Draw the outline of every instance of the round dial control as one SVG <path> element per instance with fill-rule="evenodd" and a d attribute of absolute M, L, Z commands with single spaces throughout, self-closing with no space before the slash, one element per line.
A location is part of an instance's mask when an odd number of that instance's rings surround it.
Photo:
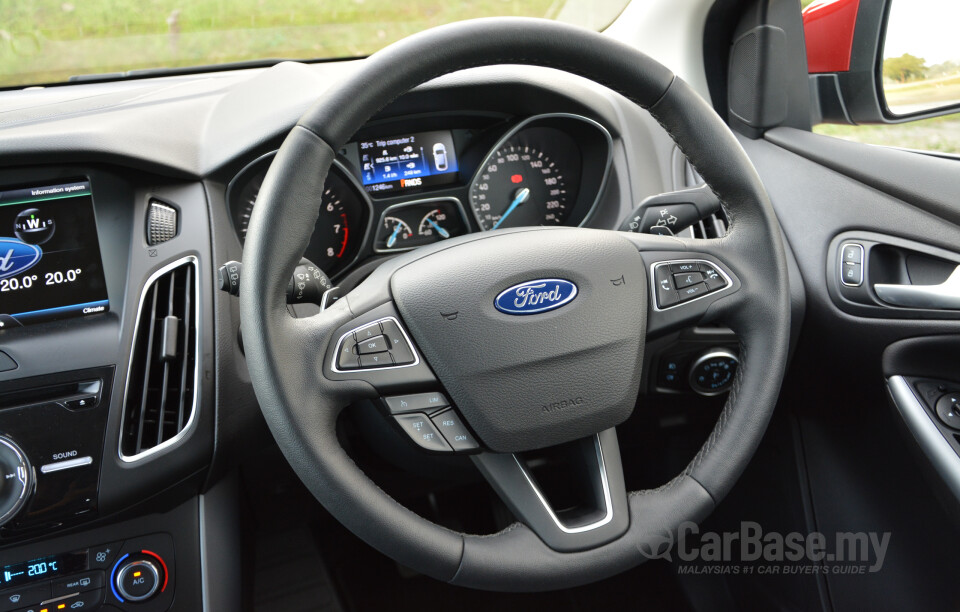
<path fill-rule="evenodd" d="M 122 564 L 116 573 L 116 588 L 124 600 L 135 602 L 145 601 L 156 594 L 161 584 L 161 571 L 153 561 L 146 559 L 136 559 Z"/>
<path fill-rule="evenodd" d="M 28 499 L 33 483 L 32 469 L 24 453 L 13 440 L 5 436 L 0 436 L 0 525 L 4 524 L 14 517 L 22 508 Z"/>
<path fill-rule="evenodd" d="M 960 394 L 954 393 L 949 393 L 940 397 L 936 404 L 936 411 L 941 421 L 949 427 L 960 430 Z"/>
<path fill-rule="evenodd" d="M 729 390 L 732 385 L 739 362 L 737 356 L 727 349 L 712 349 L 696 359 L 690 369 L 689 382 L 692 389 L 697 393 L 704 396 L 713 396 L 721 394 Z"/>

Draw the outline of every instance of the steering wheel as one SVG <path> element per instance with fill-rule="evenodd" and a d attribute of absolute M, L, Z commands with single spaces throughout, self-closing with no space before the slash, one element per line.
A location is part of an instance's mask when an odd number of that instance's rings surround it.
<path fill-rule="evenodd" d="M 787 360 L 790 316 L 786 264 L 779 226 L 761 181 L 733 134 L 705 101 L 660 63 L 626 45 L 580 28 L 537 19 L 495 18 L 454 23 L 413 35 L 374 54 L 312 107 L 286 137 L 263 183 L 246 237 L 241 305 L 246 355 L 253 385 L 268 426 L 292 468 L 327 510 L 360 538 L 402 564 L 443 581 L 479 589 L 524 591 L 547 590 L 592 582 L 633 567 L 685 521 L 701 522 L 730 490 L 755 451 L 774 409 Z M 671 136 L 723 204 L 730 226 L 723 239 L 697 240 L 589 229 L 528 227 L 466 235 L 418 249 L 386 261 L 358 287 L 315 316 L 297 320 L 287 310 L 284 290 L 310 239 L 318 214 L 324 182 L 338 149 L 377 111 L 418 84 L 456 70 L 497 64 L 527 64 L 561 69 L 601 83 L 649 111 Z M 405 508 L 373 483 L 342 449 L 336 434 L 337 417 L 346 406 L 363 399 L 440 391 L 482 449 L 470 457 L 519 521 L 495 535 L 469 535 L 442 527 Z M 724 408 L 708 440 L 682 473 L 658 489 L 626 492 L 615 429 L 629 417 L 637 402 L 646 340 L 680 328 L 707 322 L 724 323 L 738 334 L 741 362 Z M 582 465 L 570 475 L 597 500 L 591 511 L 566 519 L 553 509 L 518 454 L 561 444 L 580 445 Z M 660 277 L 684 262 L 712 268 L 718 283 L 706 294 L 670 305 L 656 298 Z M 381 362 L 354 354 L 356 342 L 382 333 L 397 353 Z"/>

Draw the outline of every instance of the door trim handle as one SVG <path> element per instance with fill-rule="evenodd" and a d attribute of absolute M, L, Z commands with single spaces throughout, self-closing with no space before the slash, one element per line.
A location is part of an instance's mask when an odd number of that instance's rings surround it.
<path fill-rule="evenodd" d="M 874 284 L 874 290 L 878 298 L 882 301 L 889 304 L 902 307 L 944 310 L 960 310 L 960 265 L 958 265 L 947 279 L 943 283 L 936 285 Z"/>
<path fill-rule="evenodd" d="M 887 387 L 894 404 L 900 413 L 915 440 L 929 459 L 952 493 L 960 500 L 960 457 L 941 432 L 907 381 L 903 376 L 890 376 L 887 381 Z"/>

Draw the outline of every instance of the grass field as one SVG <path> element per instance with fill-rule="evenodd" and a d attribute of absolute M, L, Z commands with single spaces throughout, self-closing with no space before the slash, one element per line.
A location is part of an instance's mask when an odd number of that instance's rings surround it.
<path fill-rule="evenodd" d="M 402 37 L 433 26 L 462 19 L 497 15 L 555 17 L 564 5 L 564 0 L 195 0 L 71 0 L 0 0 L 0 86 L 60 81 L 77 74 L 104 73 L 155 67 L 180 67 L 267 58 L 299 59 L 366 55 Z"/>
<path fill-rule="evenodd" d="M 960 113 L 936 118 L 900 124 L 884 125 L 866 125 L 858 126 L 823 124 L 815 127 L 813 132 L 859 142 L 914 149 L 960 154 Z"/>
<path fill-rule="evenodd" d="M 927 108 L 960 103 L 960 73 L 940 78 L 899 84 L 884 83 L 884 92 L 889 108 L 894 112 L 900 114 L 906 114 Z"/>

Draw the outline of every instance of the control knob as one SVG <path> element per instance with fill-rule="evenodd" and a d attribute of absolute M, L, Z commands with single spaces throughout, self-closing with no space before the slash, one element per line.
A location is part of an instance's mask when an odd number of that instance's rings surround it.
<path fill-rule="evenodd" d="M 6 436 L 0 436 L 0 525 L 7 523 L 22 509 L 28 499 L 33 487 L 33 471 L 22 449 L 10 438 Z"/>

